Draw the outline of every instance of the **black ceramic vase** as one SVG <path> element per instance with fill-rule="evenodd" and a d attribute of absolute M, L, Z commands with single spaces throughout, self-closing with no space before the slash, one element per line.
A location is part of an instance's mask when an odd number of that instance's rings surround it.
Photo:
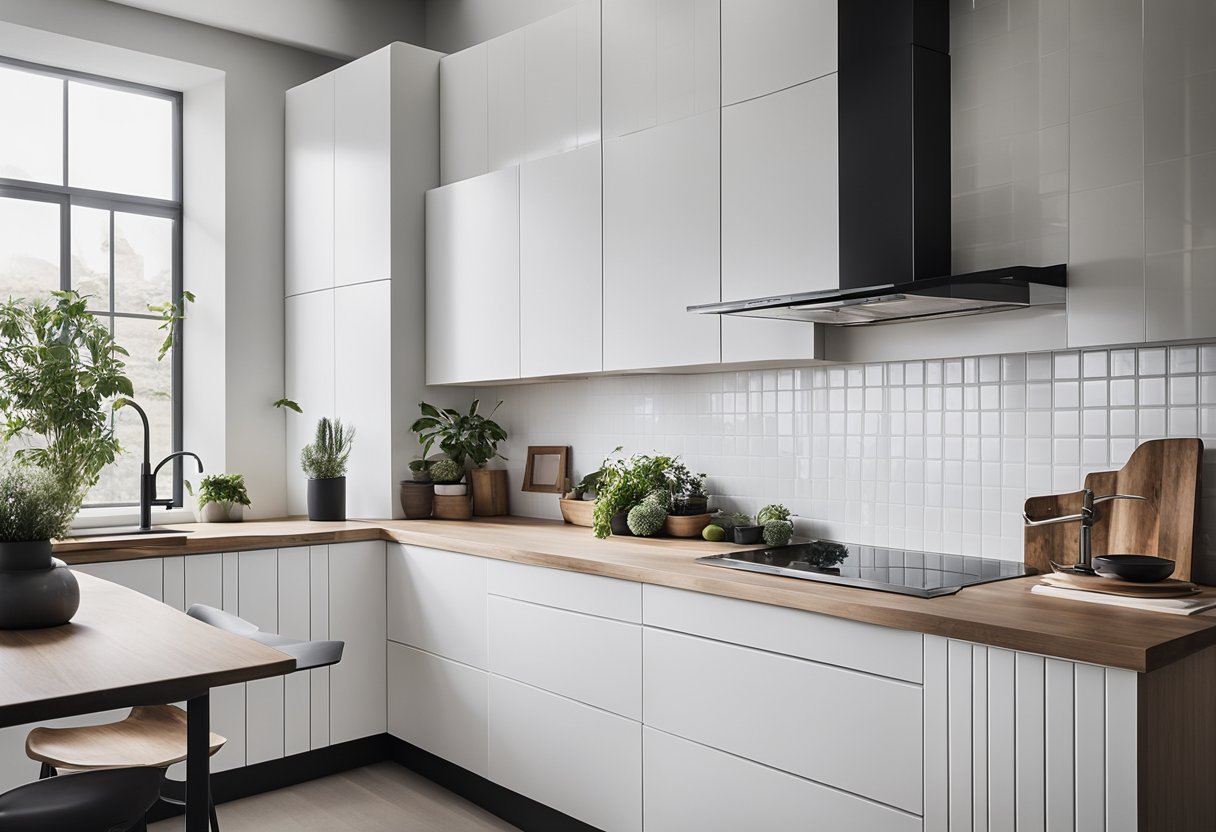
<path fill-rule="evenodd" d="M 79 608 L 80 598 L 79 588 L 75 575 L 64 562 L 51 556 L 51 543 L 47 541 L 27 542 L 0 542 L 0 629 L 33 629 L 57 626 L 68 623 Z"/>
<path fill-rule="evenodd" d="M 344 521 L 346 517 L 346 477 L 309 479 L 307 486 L 307 502 L 309 519 L 313 521 Z"/>

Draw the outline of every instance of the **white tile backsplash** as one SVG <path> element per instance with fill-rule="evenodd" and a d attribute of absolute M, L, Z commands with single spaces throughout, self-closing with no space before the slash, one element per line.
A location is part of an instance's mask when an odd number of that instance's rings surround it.
<path fill-rule="evenodd" d="M 1140 441 L 1170 436 L 1200 436 L 1208 445 L 1204 529 L 1208 541 L 1216 540 L 1216 362 L 1211 361 L 1216 345 L 1140 349 L 1138 377 L 1134 351 L 1123 349 L 1004 355 L 931 361 L 690 375 L 654 375 L 501 387 L 479 391 L 481 398 L 506 400 L 499 414 L 511 437 L 503 448 L 514 483 L 520 483 L 528 445 L 571 445 L 573 477 L 584 475 L 618 444 L 628 453 L 654 451 L 681 454 L 694 470 L 704 471 L 716 506 L 752 511 L 771 501 L 785 502 L 798 516 L 799 532 L 864 544 L 884 543 L 946 552 L 1020 559 L 1022 552 L 1021 506 L 1029 495 L 1076 490 L 1088 472 L 1121 467 Z M 511 499 L 515 515 L 559 518 L 554 496 L 515 492 Z M 1216 557 L 1216 544 L 1208 542 L 1203 550 Z"/>

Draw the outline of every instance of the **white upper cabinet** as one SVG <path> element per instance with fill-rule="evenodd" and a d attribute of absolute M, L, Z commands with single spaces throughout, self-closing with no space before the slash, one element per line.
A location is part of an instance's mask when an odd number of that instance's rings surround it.
<path fill-rule="evenodd" d="M 599 144 L 523 165 L 520 170 L 520 373 L 524 377 L 600 371 L 603 367 L 602 336 L 603 317 L 602 298 L 603 282 L 601 160 Z"/>
<path fill-rule="evenodd" d="M 334 222 L 335 84 L 333 75 L 329 74 L 287 91 L 286 95 L 285 160 L 286 167 L 285 200 L 286 209 L 285 292 L 288 296 L 330 287 L 334 284 Z"/>
<path fill-rule="evenodd" d="M 392 179 L 389 175 L 392 158 L 392 46 L 346 65 L 333 72 L 335 88 L 334 227 L 334 285 L 343 285 L 391 278 L 392 230 Z"/>
<path fill-rule="evenodd" d="M 524 28 L 524 67 L 525 159 L 538 159 L 576 148 L 578 144 L 578 74 L 577 9 L 571 8 Z"/>
<path fill-rule="evenodd" d="M 526 30 L 520 29 L 486 42 L 488 75 L 488 169 L 492 171 L 519 164 L 527 158 L 526 99 Z"/>
<path fill-rule="evenodd" d="M 839 286 L 838 111 L 836 74 L 831 75 L 722 109 L 722 294 L 724 301 L 829 289 Z M 808 323 L 727 317 L 722 320 L 723 362 L 782 359 L 817 358 L 814 327 Z"/>
<path fill-rule="evenodd" d="M 717 363 L 720 359 L 720 324 L 717 317 L 687 313 L 686 306 L 720 301 L 720 115 L 716 110 L 604 142 L 604 370 L 622 370 Z"/>
<path fill-rule="evenodd" d="M 722 104 L 728 105 L 786 88 L 836 71 L 838 67 L 837 34 L 837 0 L 721 0 L 721 30 Z"/>
<path fill-rule="evenodd" d="M 488 92 L 487 45 L 483 43 L 457 53 L 445 56 L 440 62 L 440 184 L 446 184 L 479 175 L 488 172 Z"/>
<path fill-rule="evenodd" d="M 426 195 L 426 356 L 428 385 L 516 378 L 520 377 L 519 168 L 512 167 L 429 191 Z"/>
<path fill-rule="evenodd" d="M 603 137 L 617 137 L 698 114 L 717 111 L 721 103 L 720 86 L 720 0 L 603 0 Z"/>

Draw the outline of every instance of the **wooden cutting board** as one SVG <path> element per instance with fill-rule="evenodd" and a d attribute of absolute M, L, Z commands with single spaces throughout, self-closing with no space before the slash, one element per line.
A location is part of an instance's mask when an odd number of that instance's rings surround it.
<path fill-rule="evenodd" d="M 1051 586 L 1090 592 L 1128 597 L 1149 598 L 1171 598 L 1191 596 L 1199 592 L 1199 587 L 1191 582 L 1173 579 L 1150 583 L 1138 583 L 1109 578 L 1061 573 L 1050 573 L 1042 576 L 1041 583 Z"/>

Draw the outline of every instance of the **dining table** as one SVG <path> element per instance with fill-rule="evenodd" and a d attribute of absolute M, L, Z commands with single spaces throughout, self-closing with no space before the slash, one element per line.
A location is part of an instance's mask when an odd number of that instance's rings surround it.
<path fill-rule="evenodd" d="M 80 587 L 80 608 L 69 624 L 32 630 L 0 630 L 0 728 L 127 707 L 187 702 L 187 739 L 185 832 L 204 832 L 208 829 L 210 708 L 209 693 L 212 688 L 291 673 L 296 660 L 282 652 L 206 624 L 138 592 L 90 575 L 75 573 Z"/>

